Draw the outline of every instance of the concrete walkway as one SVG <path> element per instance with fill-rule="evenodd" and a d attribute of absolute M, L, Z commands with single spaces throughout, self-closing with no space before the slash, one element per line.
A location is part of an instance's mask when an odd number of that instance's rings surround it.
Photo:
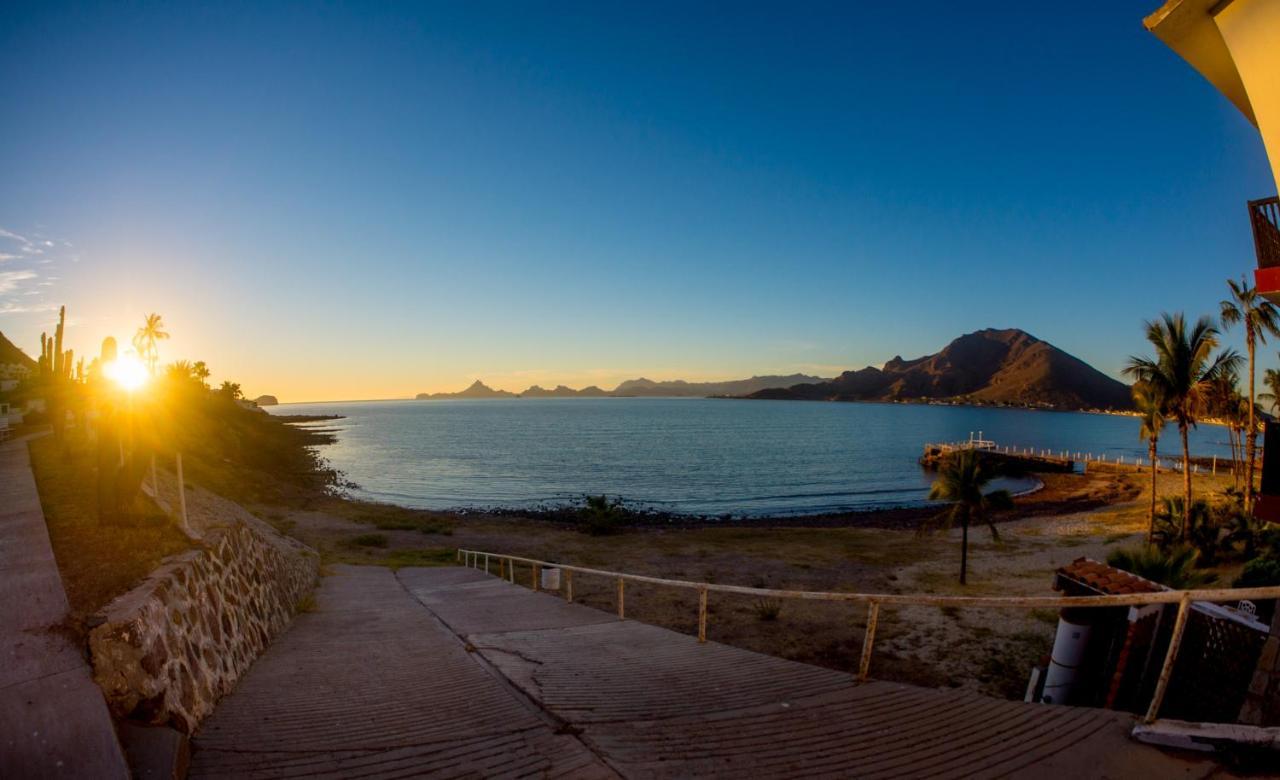
<path fill-rule="evenodd" d="M 631 621 L 526 589 L 466 568 L 390 570 L 341 566 L 322 583 L 315 611 L 298 617 L 291 629 L 264 655 L 196 735 L 192 776 L 554 776 L 599 777 L 990 776 L 1171 778 L 1208 776 L 1217 766 L 1209 761 L 1182 761 L 1127 739 L 1131 718 L 1115 712 L 1027 704 L 881 682 L 856 685 L 847 674 L 765 656 Z"/>
<path fill-rule="evenodd" d="M 88 665 L 72 642 L 57 628 L 67 617 L 68 603 L 53 553 L 30 464 L 26 441 L 16 440 L 0 444 L 0 652 L 0 777 L 62 777 L 125 778 L 129 774 L 100 690 L 93 682 Z"/>

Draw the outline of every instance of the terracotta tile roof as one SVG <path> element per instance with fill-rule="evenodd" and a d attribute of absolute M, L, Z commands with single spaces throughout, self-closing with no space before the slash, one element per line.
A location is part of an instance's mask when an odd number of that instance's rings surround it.
<path fill-rule="evenodd" d="M 1158 592 L 1168 590 L 1167 587 L 1129 572 L 1086 557 L 1082 557 L 1058 569 L 1054 587 L 1063 590 L 1063 580 L 1067 580 L 1078 587 L 1104 595 L 1113 595 Z"/>

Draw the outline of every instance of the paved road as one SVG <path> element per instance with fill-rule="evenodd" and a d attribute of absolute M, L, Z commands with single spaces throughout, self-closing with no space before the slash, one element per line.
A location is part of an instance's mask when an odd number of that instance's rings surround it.
<path fill-rule="evenodd" d="M 128 778 L 128 771 L 100 690 L 93 682 L 86 660 L 58 626 L 65 620 L 69 607 L 53 553 L 24 439 L 0 444 L 0 683 L 0 777 L 67 777 Z"/>
<path fill-rule="evenodd" d="M 1210 762 L 1186 762 L 1127 739 L 1130 718 L 1114 712 L 1028 704 L 882 682 L 855 685 L 849 675 L 745 651 L 616 617 L 463 568 L 407 569 L 340 567 L 321 585 L 315 610 L 306 614 L 263 656 L 196 735 L 192 777 L 405 776 L 681 777 L 695 775 L 754 777 L 836 776 L 881 777 L 925 776 L 1148 777 L 1203 777 L 1216 769 Z"/>

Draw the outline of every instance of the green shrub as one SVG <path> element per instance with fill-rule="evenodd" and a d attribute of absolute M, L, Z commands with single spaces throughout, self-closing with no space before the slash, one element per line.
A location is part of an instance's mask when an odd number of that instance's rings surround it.
<path fill-rule="evenodd" d="M 1191 546 L 1180 546 L 1166 550 L 1156 547 L 1145 547 L 1114 550 L 1107 558 L 1107 564 L 1175 589 L 1186 589 L 1200 587 L 1216 581 L 1216 574 L 1196 570 L 1200 560 L 1200 551 Z"/>
<path fill-rule="evenodd" d="M 611 503 L 605 495 L 586 497 L 584 507 L 580 512 L 582 529 L 592 535 L 605 535 L 617 533 L 625 518 L 621 498 Z"/>
<path fill-rule="evenodd" d="M 758 619 L 762 621 L 769 622 L 776 621 L 780 615 L 782 607 L 781 602 L 776 599 L 766 598 L 755 602 L 754 606 L 754 610 Z"/>
<path fill-rule="evenodd" d="M 389 543 L 388 537 L 384 534 L 369 533 L 371 534 L 362 534 L 357 536 L 352 539 L 352 543 L 358 546 L 369 547 L 386 548 Z"/>
<path fill-rule="evenodd" d="M 1232 582 L 1233 587 L 1240 588 L 1265 587 L 1280 585 L 1280 559 L 1272 558 L 1256 558 L 1246 563 L 1239 577 Z"/>

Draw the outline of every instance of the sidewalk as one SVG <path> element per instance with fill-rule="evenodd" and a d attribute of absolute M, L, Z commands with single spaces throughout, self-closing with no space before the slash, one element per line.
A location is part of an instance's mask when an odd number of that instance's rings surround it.
<path fill-rule="evenodd" d="M 0 443 L 0 652 L 0 777 L 124 778 L 130 776 L 101 694 L 91 678 L 89 667 L 80 652 L 57 626 L 65 619 L 69 607 L 52 550 L 24 439 Z"/>

